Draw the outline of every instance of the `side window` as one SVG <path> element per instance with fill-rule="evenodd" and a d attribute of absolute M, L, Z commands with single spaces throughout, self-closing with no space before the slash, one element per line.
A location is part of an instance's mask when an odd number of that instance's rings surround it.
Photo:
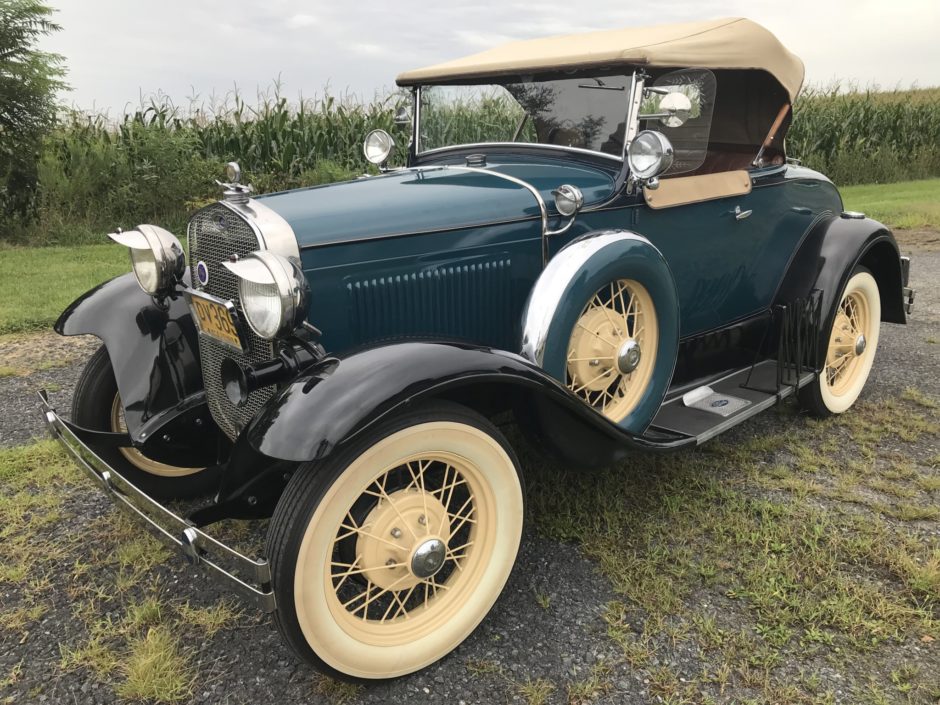
<path fill-rule="evenodd" d="M 694 171 L 704 163 L 707 153 L 716 93 L 716 79 L 713 73 L 706 69 L 685 69 L 668 73 L 659 77 L 645 96 L 641 108 L 641 119 L 645 114 L 658 116 L 644 121 L 643 129 L 650 129 L 662 132 L 670 141 L 675 151 L 673 164 L 663 175 L 672 175 Z M 681 119 L 662 117 L 678 107 L 681 111 Z"/>

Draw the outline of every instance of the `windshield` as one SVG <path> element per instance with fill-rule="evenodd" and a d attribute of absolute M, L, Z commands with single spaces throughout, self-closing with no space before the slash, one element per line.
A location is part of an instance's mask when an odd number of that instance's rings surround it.
<path fill-rule="evenodd" d="M 629 77 L 605 75 L 489 85 L 424 86 L 420 90 L 419 152 L 465 144 L 492 142 L 521 142 L 581 148 L 621 157 L 630 81 Z"/>

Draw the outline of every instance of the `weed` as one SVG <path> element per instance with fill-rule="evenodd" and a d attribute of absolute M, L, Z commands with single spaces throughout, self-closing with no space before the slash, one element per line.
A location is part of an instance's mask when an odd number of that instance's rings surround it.
<path fill-rule="evenodd" d="M 219 631 L 228 627 L 237 622 L 244 612 L 228 600 L 222 600 L 206 607 L 192 607 L 188 601 L 177 608 L 180 618 L 183 623 L 197 628 L 206 638 L 210 638 Z"/>
<path fill-rule="evenodd" d="M 189 697 L 195 678 L 177 640 L 166 627 L 157 627 L 149 628 L 145 635 L 133 638 L 129 644 L 129 651 L 126 661 L 121 666 L 127 679 L 117 687 L 116 691 L 119 696 L 130 699 L 155 701 L 161 703 L 172 703 L 182 701 Z"/>
<path fill-rule="evenodd" d="M 333 705 L 344 705 L 352 701 L 361 690 L 362 686 L 355 684 L 337 680 L 324 675 L 317 675 L 314 681 L 314 690 L 317 694 L 322 696 Z"/>

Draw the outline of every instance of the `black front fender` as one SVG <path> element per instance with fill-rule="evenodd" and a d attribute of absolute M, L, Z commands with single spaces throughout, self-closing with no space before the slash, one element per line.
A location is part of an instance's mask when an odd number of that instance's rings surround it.
<path fill-rule="evenodd" d="M 546 420 L 565 419 L 571 433 L 555 439 L 559 444 L 578 443 L 578 452 L 596 455 L 595 462 L 608 461 L 636 443 L 634 437 L 618 428 L 574 396 L 547 373 L 520 356 L 504 351 L 447 342 L 403 342 L 359 351 L 342 358 L 327 358 L 306 371 L 277 395 L 244 431 L 252 447 L 267 457 L 300 462 L 321 459 L 391 414 L 429 398 L 448 398 L 488 411 L 512 409 L 527 426 L 531 422 L 544 429 Z"/>
<path fill-rule="evenodd" d="M 173 293 L 159 305 L 139 287 L 133 274 L 128 273 L 100 285 L 78 298 L 59 317 L 53 328 L 62 336 L 89 334 L 99 337 L 107 348 L 123 403 L 128 430 L 135 443 L 143 443 L 151 438 L 155 430 L 180 414 L 206 402 L 198 354 L 197 332 L 187 303 L 180 292 Z"/>

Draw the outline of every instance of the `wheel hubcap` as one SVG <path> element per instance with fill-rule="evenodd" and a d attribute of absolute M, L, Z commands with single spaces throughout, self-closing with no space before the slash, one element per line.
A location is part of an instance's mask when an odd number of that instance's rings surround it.
<path fill-rule="evenodd" d="M 634 340 L 628 340 L 622 345 L 618 354 L 618 367 L 622 373 L 629 374 L 633 372 L 639 364 L 641 359 L 641 350 L 639 344 Z"/>
<path fill-rule="evenodd" d="M 838 396 L 851 388 L 857 371 L 862 368 L 861 360 L 868 346 L 866 334 L 871 325 L 871 315 L 865 298 L 859 292 L 852 292 L 842 300 L 834 321 L 826 360 L 825 381 L 832 393 Z"/>
<path fill-rule="evenodd" d="M 439 539 L 433 538 L 418 545 L 413 554 L 411 562 L 411 571 L 418 579 L 426 579 L 436 574 L 444 564 L 446 553 L 446 545 Z"/>
<path fill-rule="evenodd" d="M 356 550 L 365 578 L 381 589 L 402 589 L 412 587 L 437 573 L 443 565 L 450 536 L 447 510 L 435 494 L 412 487 L 390 493 L 378 501 L 362 525 L 364 531 L 358 535 Z"/>

